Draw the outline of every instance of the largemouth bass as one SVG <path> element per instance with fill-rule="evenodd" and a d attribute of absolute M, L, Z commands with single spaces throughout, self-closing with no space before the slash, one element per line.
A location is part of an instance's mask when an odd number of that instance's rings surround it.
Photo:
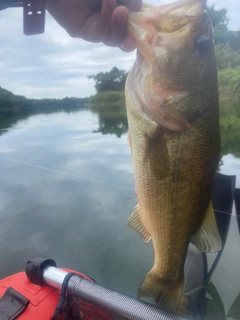
<path fill-rule="evenodd" d="M 138 291 L 138 297 L 152 297 L 160 307 L 178 313 L 184 282 L 184 263 L 191 238 L 199 250 L 207 253 L 221 250 L 221 242 L 211 202 L 211 187 L 219 161 L 220 140 L 219 129 L 217 74 L 211 22 L 205 9 L 206 0 L 184 0 L 175 3 L 158 6 L 143 4 L 141 12 L 129 14 L 129 34 L 136 40 L 138 49 L 136 61 L 126 81 L 126 99 L 129 128 L 129 140 L 134 168 L 135 186 L 138 203 L 128 221 L 128 226 L 138 232 L 146 243 L 152 238 L 155 256 L 154 264 Z"/>

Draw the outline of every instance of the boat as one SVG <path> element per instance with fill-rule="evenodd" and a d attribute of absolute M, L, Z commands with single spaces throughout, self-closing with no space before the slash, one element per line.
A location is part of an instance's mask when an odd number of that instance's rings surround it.
<path fill-rule="evenodd" d="M 49 319 L 54 320 L 99 320 L 130 319 L 141 320 L 145 319 L 166 320 L 185 320 L 182 317 L 160 309 L 148 303 L 106 288 L 97 284 L 94 280 L 87 276 L 75 271 L 66 269 L 58 269 L 54 260 L 50 259 L 35 258 L 27 262 L 25 272 L 20 272 L 4 279 L 0 280 L 0 320 L 45 320 Z"/>

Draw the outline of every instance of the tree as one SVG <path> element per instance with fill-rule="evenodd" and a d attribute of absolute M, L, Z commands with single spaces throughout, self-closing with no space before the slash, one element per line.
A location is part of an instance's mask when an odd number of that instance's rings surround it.
<path fill-rule="evenodd" d="M 127 72 L 123 70 L 120 70 L 116 67 L 115 67 L 111 69 L 111 71 L 103 73 L 104 72 L 99 73 L 95 75 L 88 76 L 89 79 L 94 79 L 95 81 L 95 88 L 98 94 L 99 93 L 109 91 L 123 91 L 124 89 L 126 79 L 127 75 Z"/>
<path fill-rule="evenodd" d="M 227 9 L 215 10 L 214 4 L 210 7 L 207 7 L 207 10 L 213 25 L 214 31 L 214 35 L 215 49 L 218 71 L 227 68 L 235 68 L 240 65 L 240 31 L 236 31 L 228 30 L 228 22 L 229 20 L 227 16 Z"/>
<path fill-rule="evenodd" d="M 207 7 L 207 10 L 210 18 L 212 22 L 214 28 L 219 24 L 227 26 L 229 21 L 229 19 L 227 17 L 227 10 L 224 8 L 220 10 L 215 10 L 215 6 L 213 4 L 211 7 Z"/>
<path fill-rule="evenodd" d="M 0 109 L 23 108 L 27 109 L 30 105 L 29 100 L 23 96 L 15 95 L 11 92 L 7 90 L 0 87 Z"/>
<path fill-rule="evenodd" d="M 229 42 L 231 49 L 235 51 L 240 50 L 240 30 L 236 31 L 229 31 L 230 33 L 230 37 Z"/>
<path fill-rule="evenodd" d="M 223 8 L 224 9 L 219 10 L 215 10 L 215 6 L 213 4 L 211 7 L 207 7 L 207 9 L 208 13 L 213 25 L 214 31 L 214 38 L 215 44 L 225 44 L 227 43 L 229 39 L 229 35 L 228 24 L 229 20 L 227 16 L 227 10 Z"/>

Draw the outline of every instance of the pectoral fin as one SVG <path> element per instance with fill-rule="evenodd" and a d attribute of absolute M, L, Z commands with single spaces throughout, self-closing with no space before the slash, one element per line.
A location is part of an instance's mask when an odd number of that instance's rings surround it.
<path fill-rule="evenodd" d="M 169 157 L 167 148 L 165 140 L 163 135 L 160 129 L 158 129 L 156 133 L 155 133 L 153 137 L 147 136 L 146 137 L 146 150 L 145 154 L 144 161 L 145 162 L 149 160 L 150 166 L 150 171 L 152 175 L 156 178 L 160 180 L 164 180 L 168 175 L 169 171 Z"/>
<path fill-rule="evenodd" d="M 127 222 L 127 226 L 138 233 L 143 239 L 143 241 L 147 243 L 148 242 L 152 239 L 151 238 L 144 228 L 140 219 L 139 212 L 139 206 L 137 205 L 134 209 L 134 210 L 130 216 Z"/>
<path fill-rule="evenodd" d="M 222 249 L 222 243 L 218 229 L 212 205 L 212 202 L 210 202 L 205 215 L 203 221 L 201 225 L 192 238 L 196 246 L 200 251 L 205 252 L 214 252 L 218 251 Z"/>

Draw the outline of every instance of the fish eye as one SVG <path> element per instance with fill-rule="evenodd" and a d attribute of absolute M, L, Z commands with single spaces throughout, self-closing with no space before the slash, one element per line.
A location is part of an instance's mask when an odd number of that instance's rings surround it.
<path fill-rule="evenodd" d="M 196 50 L 200 53 L 204 53 L 209 49 L 211 42 L 211 41 L 207 36 L 201 35 L 195 42 L 195 46 Z"/>

